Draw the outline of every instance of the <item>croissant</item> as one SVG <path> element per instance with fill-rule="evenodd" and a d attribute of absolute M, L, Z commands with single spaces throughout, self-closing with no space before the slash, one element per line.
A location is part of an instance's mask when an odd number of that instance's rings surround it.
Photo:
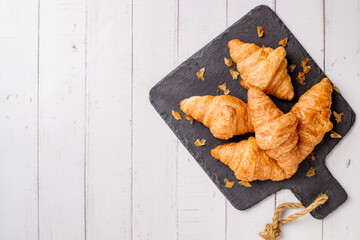
<path fill-rule="evenodd" d="M 239 135 L 254 131 L 253 126 L 248 115 L 248 111 L 247 104 L 235 97 L 227 95 L 213 96 L 193 96 L 180 102 L 180 108 L 185 114 L 189 115 L 209 128 L 214 137 L 226 140 L 236 135 Z"/>
<path fill-rule="evenodd" d="M 251 118 L 255 131 L 256 142 L 260 149 L 265 150 L 268 156 L 276 160 L 279 165 L 286 173 L 288 177 L 292 176 L 297 170 L 299 163 L 301 162 L 299 150 L 297 145 L 298 141 L 298 135 L 297 131 L 298 119 L 295 114 L 291 112 L 284 114 L 272 101 L 267 95 L 257 88 L 251 87 L 248 92 L 248 106 Z"/>
<path fill-rule="evenodd" d="M 268 94 L 273 95 L 281 99 L 291 100 L 294 96 L 294 89 L 289 75 L 287 71 L 287 67 L 288 63 L 285 57 L 286 53 L 285 49 L 281 47 L 274 49 L 267 47 L 260 47 L 253 43 L 245 43 L 237 39 L 229 41 L 228 46 L 230 50 L 230 56 L 237 64 L 238 70 L 242 79 L 241 84 L 244 88 L 248 89 L 251 87 L 256 87 Z"/>
<path fill-rule="evenodd" d="M 278 164 L 275 160 L 271 158 L 262 150 L 257 145 L 254 137 L 249 137 L 249 139 L 236 143 L 231 143 L 218 146 L 214 149 L 211 150 L 211 155 L 215 158 L 219 160 L 230 167 L 234 172 L 235 176 L 240 180 L 247 181 L 262 180 L 266 180 L 279 181 L 287 178 L 287 176 L 282 168 Z"/>
<path fill-rule="evenodd" d="M 301 96 L 296 104 L 292 107 L 291 111 L 299 117 L 299 122 L 297 128 L 299 139 L 298 144 L 300 155 L 302 159 L 306 158 L 313 150 L 317 144 L 321 142 L 326 132 L 330 131 L 332 129 L 333 125 L 330 119 L 331 114 L 332 94 L 332 84 L 328 78 L 324 78 L 321 82 L 313 86 L 305 93 Z"/>

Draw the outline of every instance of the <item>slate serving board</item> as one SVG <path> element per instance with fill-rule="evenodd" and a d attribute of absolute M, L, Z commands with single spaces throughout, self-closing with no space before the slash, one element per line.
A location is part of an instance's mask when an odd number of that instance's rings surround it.
<path fill-rule="evenodd" d="M 289 40 L 286 48 L 289 65 L 296 64 L 296 70 L 290 74 L 295 90 L 295 97 L 291 102 L 271 97 L 277 106 L 286 114 L 297 101 L 299 97 L 311 87 L 325 77 L 324 73 L 280 19 L 268 6 L 258 6 L 251 11 L 171 72 L 152 88 L 150 92 L 150 100 L 156 110 L 204 170 L 235 208 L 242 210 L 249 208 L 270 195 L 282 189 L 290 189 L 303 205 L 307 206 L 315 200 L 318 195 L 325 193 L 329 196 L 329 200 L 321 207 L 311 213 L 316 219 L 322 219 L 346 201 L 348 195 L 343 188 L 331 174 L 324 163 L 327 155 L 341 139 L 333 139 L 328 132 L 322 142 L 314 149 L 315 162 L 308 158 L 302 162 L 296 174 L 290 179 L 279 182 L 265 181 L 254 181 L 251 188 L 247 188 L 239 184 L 232 171 L 225 165 L 211 156 L 210 149 L 214 148 L 219 145 L 234 141 L 236 142 L 246 139 L 254 134 L 245 134 L 226 141 L 214 138 L 207 127 L 196 121 L 192 124 L 184 118 L 184 115 L 179 108 L 179 102 L 184 99 L 196 95 L 219 95 L 223 93 L 216 87 L 226 82 L 231 95 L 240 98 L 247 103 L 247 90 L 240 85 L 239 80 L 233 80 L 229 72 L 229 67 L 224 64 L 224 57 L 230 58 L 227 44 L 229 40 L 235 39 L 275 48 L 279 46 L 279 40 L 287 37 Z M 333 130 L 345 137 L 355 121 L 355 114 L 342 95 L 334 91 L 333 96 L 332 110 L 345 113 L 341 123 L 337 124 L 332 115 L 331 119 L 334 124 Z M 300 62 L 308 57 L 308 63 L 312 68 L 306 76 L 306 85 L 301 85 L 296 80 L 296 76 L 301 69 Z M 197 138 L 203 138 L 207 140 L 206 145 L 202 147 L 197 147 L 193 144 Z M 196 74 L 199 69 L 205 67 L 205 81 L 196 78 Z M 175 120 L 171 113 L 172 109 L 181 113 L 184 119 L 179 121 Z M 316 174 L 312 177 L 304 176 L 311 166 L 315 168 Z M 230 189 L 225 187 L 224 178 L 237 183 Z M 260 39 L 257 34 L 257 26 L 263 26 L 265 34 Z M 235 64 L 232 68 L 236 70 Z"/>

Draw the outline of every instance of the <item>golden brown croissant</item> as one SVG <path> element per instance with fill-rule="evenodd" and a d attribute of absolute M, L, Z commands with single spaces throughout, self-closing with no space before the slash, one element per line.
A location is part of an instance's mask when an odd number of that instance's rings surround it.
<path fill-rule="evenodd" d="M 332 94 L 332 84 L 328 78 L 324 78 L 321 82 L 313 86 L 305 93 L 300 97 L 298 101 L 291 110 L 299 119 L 298 127 L 297 127 L 299 139 L 298 144 L 300 155 L 302 159 L 306 158 L 313 150 L 317 144 L 321 142 L 326 132 L 330 131 L 332 129 L 333 125 L 330 119 L 331 114 Z"/>
<path fill-rule="evenodd" d="M 269 157 L 266 153 L 257 146 L 256 142 L 254 137 L 250 137 L 248 140 L 244 140 L 240 142 L 236 143 L 231 143 L 218 146 L 214 149 L 211 150 L 212 156 L 230 167 L 234 172 L 237 179 L 245 181 L 264 180 L 280 181 L 287 177 L 283 169 L 281 169 L 277 162 Z"/>
<path fill-rule="evenodd" d="M 251 87 L 256 87 L 268 94 L 273 95 L 281 99 L 291 100 L 294 96 L 294 89 L 289 75 L 287 71 L 287 67 L 288 63 L 285 57 L 286 53 L 285 49 L 281 47 L 274 49 L 266 47 L 260 47 L 253 43 L 245 43 L 237 39 L 229 41 L 228 46 L 230 50 L 230 57 L 237 63 L 237 67 L 240 73 L 240 75 L 243 81 L 240 82 L 244 88 L 248 89 Z"/>
<path fill-rule="evenodd" d="M 257 144 L 262 150 L 265 150 L 268 156 L 276 160 L 279 165 L 286 173 L 288 178 L 291 176 L 297 171 L 298 165 L 301 162 L 299 150 L 297 145 L 298 141 L 297 127 L 298 123 L 298 118 L 294 113 L 290 112 L 285 114 L 279 109 L 277 107 L 267 95 L 257 88 L 251 87 L 248 92 L 248 106 L 251 118 L 255 131 L 255 136 Z"/>
<path fill-rule="evenodd" d="M 189 115 L 209 128 L 211 132 L 215 137 L 226 140 L 236 135 L 239 135 L 254 131 L 252 124 L 248 115 L 247 104 L 235 97 L 227 95 L 222 95 L 218 96 L 194 96 L 180 102 L 180 107 L 183 112 Z"/>

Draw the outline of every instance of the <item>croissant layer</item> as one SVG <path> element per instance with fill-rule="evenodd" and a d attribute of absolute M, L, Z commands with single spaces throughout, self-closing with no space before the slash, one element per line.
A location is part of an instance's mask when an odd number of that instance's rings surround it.
<path fill-rule="evenodd" d="M 247 104 L 235 97 L 229 95 L 211 96 L 194 96 L 180 102 L 180 107 L 183 112 L 189 115 L 209 128 L 214 137 L 226 140 L 236 135 L 240 135 L 249 132 L 254 132 L 253 126 L 249 118 Z"/>
<path fill-rule="evenodd" d="M 247 90 L 251 87 L 256 87 L 268 94 L 273 95 L 281 99 L 291 100 L 294 96 L 294 89 L 289 75 L 287 71 L 287 67 L 288 63 L 285 57 L 286 53 L 285 49 L 281 47 L 274 49 L 266 47 L 260 47 L 253 43 L 245 43 L 237 39 L 229 41 L 228 46 L 230 50 L 230 56 L 236 63 L 242 79 L 241 83 Z"/>
<path fill-rule="evenodd" d="M 332 93 L 332 84 L 328 78 L 324 78 L 320 83 L 316 84 L 300 97 L 297 103 L 292 107 L 291 112 L 295 114 L 298 117 L 299 121 L 297 128 L 299 138 L 298 145 L 300 151 L 300 155 L 302 159 L 306 158 L 313 150 L 317 144 L 321 142 L 326 132 L 330 131 L 332 129 L 333 125 L 330 119 L 331 115 Z"/>
<path fill-rule="evenodd" d="M 244 140 L 240 142 L 236 143 L 232 143 L 221 145 L 211 150 L 212 156 L 230 167 L 230 169 L 234 171 L 235 176 L 240 180 L 246 181 L 263 180 L 281 181 L 288 177 L 282 168 L 278 164 L 276 161 L 268 156 L 265 151 L 261 150 L 257 145 L 254 137 L 250 137 L 248 140 Z"/>

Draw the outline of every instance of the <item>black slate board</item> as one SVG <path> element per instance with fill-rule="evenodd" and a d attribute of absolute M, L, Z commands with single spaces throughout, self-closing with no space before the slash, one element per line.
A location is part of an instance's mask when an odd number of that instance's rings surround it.
<path fill-rule="evenodd" d="M 235 208 L 242 210 L 249 208 L 270 195 L 282 189 L 290 189 L 303 205 L 307 206 L 315 200 L 318 195 L 325 193 L 329 196 L 329 200 L 321 207 L 311 213 L 316 219 L 322 219 L 346 201 L 347 195 L 344 189 L 330 173 L 325 165 L 325 157 L 341 139 L 331 139 L 328 132 L 322 141 L 314 150 L 316 160 L 307 159 L 302 162 L 297 172 L 291 179 L 279 182 L 265 181 L 254 181 L 251 188 L 247 188 L 239 184 L 232 171 L 225 165 L 210 155 L 210 149 L 214 148 L 219 145 L 233 141 L 237 142 L 245 139 L 254 134 L 247 134 L 235 137 L 227 142 L 213 137 L 208 128 L 197 122 L 191 125 L 187 120 L 178 121 L 173 118 L 171 110 L 181 112 L 179 108 L 179 102 L 184 99 L 196 95 L 218 95 L 223 93 L 217 90 L 218 85 L 226 83 L 231 95 L 235 96 L 247 102 L 247 90 L 240 85 L 238 80 L 233 81 L 228 68 L 224 63 L 224 57 L 229 57 L 228 41 L 232 39 L 239 39 L 245 42 L 249 42 L 276 48 L 280 39 L 287 37 L 289 40 L 286 48 L 288 63 L 297 65 L 294 73 L 290 73 L 295 90 L 295 98 L 291 101 L 286 101 L 271 97 L 277 106 L 286 113 L 297 102 L 298 98 L 312 86 L 326 76 L 294 36 L 274 12 L 266 6 L 258 6 L 252 10 L 213 40 L 176 68 L 150 90 L 150 100 L 157 111 L 200 165 Z M 334 91 L 332 109 L 338 112 L 344 112 L 342 122 L 338 125 L 332 116 L 335 131 L 343 136 L 349 131 L 355 120 L 355 114 L 343 96 Z M 303 87 L 296 80 L 297 73 L 301 70 L 300 62 L 308 56 L 309 60 L 308 64 L 313 68 L 306 76 L 306 83 Z M 206 67 L 205 81 L 197 80 L 196 73 L 201 67 Z M 197 138 L 207 139 L 206 146 L 197 148 L 194 143 Z M 304 175 L 312 165 L 316 171 L 315 176 L 309 178 Z M 237 183 L 230 189 L 224 187 L 224 178 Z M 257 26 L 262 26 L 266 34 L 260 39 L 257 34 Z M 231 68 L 236 69 L 236 65 Z"/>

